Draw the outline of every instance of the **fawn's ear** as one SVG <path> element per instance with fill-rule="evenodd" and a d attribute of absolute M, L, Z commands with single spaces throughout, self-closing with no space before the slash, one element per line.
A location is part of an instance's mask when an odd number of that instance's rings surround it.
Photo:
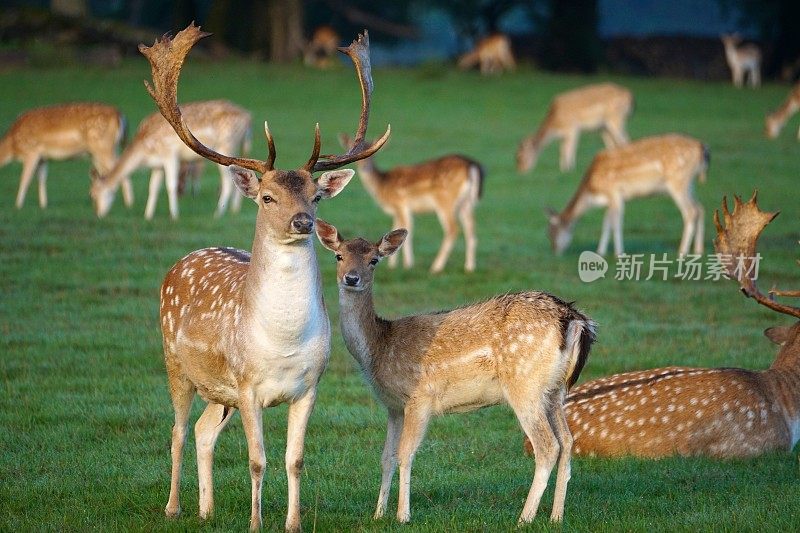
<path fill-rule="evenodd" d="M 398 250 L 405 240 L 408 234 L 407 230 L 402 228 L 391 231 L 382 237 L 378 244 L 378 252 L 381 257 L 386 257 L 391 255 Z"/>
<path fill-rule="evenodd" d="M 332 225 L 318 218 L 315 223 L 315 229 L 318 239 L 324 247 L 334 252 L 338 250 L 341 239 L 337 229 Z"/>
<path fill-rule="evenodd" d="M 351 148 L 352 144 L 352 140 L 350 136 L 345 133 L 341 133 L 338 135 L 338 139 L 340 144 L 344 149 L 348 150 Z"/>
<path fill-rule="evenodd" d="M 256 200 L 259 190 L 260 181 L 258 176 L 254 171 L 235 165 L 231 165 L 227 167 L 230 170 L 233 181 L 243 195 L 251 199 Z"/>
<path fill-rule="evenodd" d="M 337 195 L 349 182 L 354 175 L 355 171 L 351 169 L 340 169 L 323 173 L 317 181 L 318 191 L 322 194 L 323 198 L 331 198 Z"/>
<path fill-rule="evenodd" d="M 545 216 L 550 223 L 554 223 L 558 221 L 558 217 L 559 213 L 554 209 L 550 207 L 546 207 L 545 206 L 544 211 Z"/>
<path fill-rule="evenodd" d="M 788 326 L 779 326 L 777 327 L 772 327 L 765 330 L 764 334 L 769 340 L 778 345 L 784 345 L 789 339 L 789 335 L 792 328 Z"/>

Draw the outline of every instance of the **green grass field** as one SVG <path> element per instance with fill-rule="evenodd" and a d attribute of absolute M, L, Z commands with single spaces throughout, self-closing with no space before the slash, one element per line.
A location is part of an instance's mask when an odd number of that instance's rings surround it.
<path fill-rule="evenodd" d="M 157 290 L 170 265 L 193 249 L 216 245 L 251 247 L 255 208 L 249 202 L 239 215 L 213 220 L 218 184 L 217 171 L 208 164 L 199 194 L 182 197 L 180 221 L 169 220 L 163 191 L 154 222 L 142 219 L 148 174 L 134 174 L 136 205 L 127 211 L 119 197 L 106 220 L 95 219 L 88 195 L 87 160 L 51 163 L 48 210 L 39 210 L 34 185 L 21 212 L 12 208 L 21 166 L 15 163 L 0 171 L 0 530 L 244 530 L 248 525 L 250 488 L 246 447 L 239 418 L 220 436 L 215 461 L 216 515 L 207 525 L 197 519 L 197 479 L 191 437 L 184 466 L 182 518 L 168 522 L 163 513 L 169 486 L 171 409 L 162 362 Z M 463 273 L 463 242 L 459 242 L 444 274 L 432 278 L 427 272 L 442 235 L 434 216 L 417 218 L 415 247 L 418 263 L 412 271 L 381 269 L 376 280 L 376 307 L 387 317 L 463 305 L 507 290 L 542 289 L 574 301 L 600 323 L 599 338 L 580 381 L 616 372 L 670 365 L 768 367 L 776 350 L 761 334 L 764 327 L 791 322 L 743 298 L 732 281 L 614 281 L 612 265 L 608 278 L 585 285 L 577 276 L 578 254 L 596 246 L 602 213 L 593 211 L 580 222 L 572 245 L 564 257 L 553 257 L 545 233 L 544 205 L 563 207 L 600 143 L 599 135 L 582 136 L 576 172 L 559 173 L 555 145 L 545 150 L 534 173 L 520 177 L 513 167 L 517 142 L 539 123 L 553 94 L 607 77 L 558 76 L 525 70 L 496 79 L 430 67 L 417 70 L 376 70 L 371 133 L 376 134 L 390 121 L 394 134 L 377 161 L 385 167 L 456 151 L 480 160 L 488 170 L 484 198 L 478 209 L 478 271 L 470 276 Z M 327 301 L 335 332 L 330 362 L 309 427 L 302 487 L 303 525 L 307 530 L 495 531 L 513 529 L 531 482 L 534 463 L 522 454 L 521 433 L 511 411 L 503 406 L 434 420 L 414 465 L 411 526 L 395 525 L 396 479 L 387 518 L 373 523 L 386 416 L 381 406 L 372 398 L 339 335 L 333 257 L 319 247 Z M 741 462 L 675 458 L 662 461 L 575 459 L 563 527 L 548 524 L 554 478 L 531 530 L 609 531 L 796 530 L 800 527 L 800 473 L 796 451 Z M 763 138 L 763 116 L 781 102 L 789 87 L 769 84 L 757 91 L 733 89 L 728 84 L 612 77 L 635 91 L 637 105 L 628 127 L 633 138 L 665 132 L 684 132 L 708 143 L 712 156 L 708 182 L 696 191 L 706 210 L 706 252 L 712 252 L 712 214 L 724 194 L 747 195 L 759 187 L 762 209 L 783 211 L 760 241 L 762 287 L 800 288 L 797 167 L 800 160 L 793 121 L 777 142 Z M 252 110 L 256 126 L 268 118 L 277 143 L 279 168 L 295 167 L 307 161 L 315 122 L 321 122 L 324 152 L 337 152 L 336 133 L 355 128 L 359 106 L 358 88 L 350 68 L 326 72 L 245 62 L 214 64 L 190 61 L 183 74 L 181 101 L 225 97 Z M 32 107 L 71 100 L 100 100 L 120 106 L 134 126 L 155 108 L 141 84 L 150 71 L 142 59 L 112 71 L 69 68 L 0 73 L 0 129 L 6 129 L 19 112 Z M 626 209 L 625 243 L 628 253 L 667 253 L 674 259 L 682 225 L 677 210 L 667 197 L 633 201 Z M 264 486 L 265 527 L 282 529 L 286 510 L 284 459 L 286 408 L 266 409 L 264 419 L 268 466 Z M 322 205 L 319 214 L 349 236 L 379 237 L 391 224 L 355 179 L 339 197 Z M 255 134 L 254 156 L 266 157 L 265 143 Z"/>

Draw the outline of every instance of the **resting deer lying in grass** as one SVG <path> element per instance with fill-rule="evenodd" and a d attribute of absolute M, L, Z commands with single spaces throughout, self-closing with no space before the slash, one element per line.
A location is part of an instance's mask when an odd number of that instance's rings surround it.
<path fill-rule="evenodd" d="M 315 30 L 311 40 L 304 49 L 304 62 L 307 66 L 311 66 L 319 68 L 328 68 L 332 66 L 335 55 L 341 39 L 338 33 L 330 26 L 320 26 Z"/>
<path fill-rule="evenodd" d="M 505 70 L 512 71 L 516 68 L 516 64 L 511 47 L 510 41 L 506 35 L 502 34 L 495 34 L 484 38 L 479 41 L 471 51 L 461 56 L 458 61 L 458 66 L 463 70 L 470 69 L 478 65 L 481 73 L 482 74 L 500 74 Z"/>
<path fill-rule="evenodd" d="M 760 76 L 761 54 L 759 47 L 754 44 L 741 44 L 741 37 L 735 35 L 722 35 L 721 37 L 725 50 L 726 60 L 731 70 L 733 83 L 737 87 L 742 87 L 744 82 L 745 76 L 749 74 L 749 83 L 751 87 L 756 87 L 760 86 Z"/>
<path fill-rule="evenodd" d="M 375 243 L 359 238 L 345 241 L 334 227 L 318 219 L 316 232 L 322 244 L 336 254 L 342 331 L 346 345 L 388 413 L 387 437 L 382 457 L 382 477 L 375 518 L 380 518 L 386 510 L 393 474 L 399 458 L 400 472 L 397 518 L 401 523 L 410 521 L 410 479 L 412 463 L 431 416 L 469 411 L 503 402 L 511 406 L 527 436 L 534 442 L 537 470 L 519 522 L 532 521 L 554 465 L 559 464 L 551 520 L 561 520 L 569 477 L 572 439 L 561 407 L 568 387 L 579 377 L 595 337 L 595 323 L 566 302 L 543 292 L 528 292 L 502 295 L 481 303 L 450 311 L 386 320 L 375 315 L 372 293 L 374 268 L 381 259 L 395 253 L 406 237 L 405 229 L 394 230 Z"/>
<path fill-rule="evenodd" d="M 96 213 L 102 219 L 111 208 L 118 184 L 127 182 L 134 171 L 143 166 L 151 169 L 148 198 L 145 210 L 145 217 L 148 221 L 153 218 L 162 181 L 165 177 L 171 219 L 178 219 L 178 191 L 182 164 L 198 161 L 201 157 L 184 144 L 161 114 L 155 113 L 145 118 L 141 123 L 134 138 L 126 148 L 113 168 L 106 174 L 93 176 L 91 191 Z M 201 142 L 225 153 L 249 152 L 250 146 L 251 117 L 248 112 L 226 100 L 212 100 L 181 105 L 181 112 L 188 125 Z M 224 214 L 228 204 L 232 199 L 232 210 L 239 211 L 241 196 L 235 193 L 229 171 L 224 165 L 220 165 L 220 194 L 215 215 L 220 216 Z"/>
<path fill-rule="evenodd" d="M 575 439 L 575 453 L 605 456 L 634 455 L 648 457 L 662 457 L 672 455 L 701 455 L 723 458 L 748 457 L 776 450 L 791 451 L 800 437 L 800 321 L 791 326 L 771 327 L 764 332 L 767 337 L 780 346 L 777 357 L 769 369 L 761 372 L 735 368 L 692 368 L 670 367 L 626 373 L 587 382 L 571 391 L 566 404 L 567 418 Z M 773 295 L 800 296 L 800 291 L 771 291 L 770 296 L 762 295 L 756 286 L 752 270 L 758 236 L 763 229 L 777 214 L 759 211 L 755 196 L 745 204 L 736 198 L 732 215 L 723 199 L 723 226 L 715 212 L 718 236 L 715 242 L 718 254 L 730 259 L 727 270 L 730 277 L 738 280 L 745 295 L 778 312 L 800 318 L 800 309 L 775 302 Z"/>
<path fill-rule="evenodd" d="M 584 87 L 562 93 L 553 98 L 545 118 L 536 132 L 521 141 L 516 156 L 518 172 L 523 173 L 534 167 L 542 149 L 554 139 L 561 139 L 560 152 L 560 171 L 566 171 L 574 169 L 579 136 L 582 131 L 590 131 L 601 130 L 604 143 L 607 148 L 622 146 L 630 142 L 625 127 L 626 121 L 633 109 L 634 101 L 632 93 L 626 88 L 610 83 L 603 83 Z"/>
<path fill-rule="evenodd" d="M 699 254 L 703 252 L 704 212 L 701 204 L 694 198 L 693 187 L 695 176 L 699 175 L 700 181 L 704 182 L 709 159 L 708 148 L 699 141 L 682 135 L 669 134 L 641 139 L 623 147 L 603 150 L 596 155 L 574 195 L 561 213 L 546 208 L 549 224 L 548 234 L 554 251 L 559 256 L 571 242 L 574 224 L 589 208 L 601 206 L 607 207 L 597 252 L 602 255 L 606 253 L 610 234 L 613 230 L 615 255 L 623 255 L 622 225 L 625 202 L 630 199 L 666 193 L 673 199 L 681 213 L 684 227 L 678 254 L 688 254 L 690 241 L 694 235 L 693 253 Z"/>
<path fill-rule="evenodd" d="M 252 253 L 228 248 L 207 248 L 189 254 L 172 267 L 161 286 L 160 315 L 166 369 L 175 415 L 172 437 L 172 477 L 166 514 L 173 517 L 180 512 L 179 491 L 183 452 L 190 409 L 195 393 L 209 403 L 195 425 L 200 495 L 200 518 L 208 518 L 213 512 L 212 455 L 216 439 L 237 408 L 240 412 L 247 441 L 251 482 L 251 529 L 261 528 L 261 494 L 265 460 L 262 426 L 262 408 L 289 402 L 285 463 L 288 480 L 288 507 L 286 530 L 300 530 L 299 486 L 306 426 L 315 402 L 317 384 L 328 361 L 330 346 L 330 325 L 323 300 L 320 276 L 311 237 L 318 201 L 335 196 L 353 176 L 353 170 L 334 170 L 376 152 L 388 138 L 389 130 L 373 145 L 364 144 L 372 88 L 367 33 L 344 50 L 356 65 L 362 92 L 362 108 L 354 149 L 340 156 L 320 156 L 320 132 L 317 124 L 313 153 L 304 167 L 287 171 L 274 168 L 276 153 L 270 130 L 265 126 L 269 154 L 267 161 L 225 156 L 203 145 L 189 129 L 176 100 L 178 79 L 184 58 L 196 41 L 207 35 L 192 24 L 173 38 L 165 37 L 152 47 L 139 46 L 152 65 L 153 85 L 147 87 L 165 118 L 185 144 L 209 161 L 229 167 L 240 191 L 258 204 Z M 312 173 L 326 170 L 315 182 Z"/>
<path fill-rule="evenodd" d="M 768 138 L 772 139 L 777 138 L 785 124 L 800 108 L 800 83 L 798 83 L 792 89 L 783 104 L 774 112 L 768 115 L 765 120 L 765 132 Z M 798 139 L 800 139 L 800 128 L 798 131 Z"/>
<path fill-rule="evenodd" d="M 464 233 L 466 249 L 465 256 L 465 271 L 474 272 L 476 262 L 475 258 L 477 243 L 473 211 L 482 194 L 485 169 L 477 162 L 461 155 L 447 155 L 440 158 L 412 165 L 399 166 L 387 171 L 378 170 L 372 157 L 363 159 L 356 163 L 359 175 L 366 189 L 382 210 L 393 218 L 393 226 L 407 228 L 408 234 L 403 252 L 403 266 L 410 269 L 414 263 L 412 241 L 413 213 L 435 212 L 445 234 L 440 247 L 430 271 L 437 274 L 444 269 L 458 234 L 459 220 Z M 352 147 L 352 140 L 346 135 L 340 135 L 340 142 L 344 148 Z M 397 255 L 389 258 L 389 267 L 396 266 Z"/>
<path fill-rule="evenodd" d="M 98 103 L 71 103 L 33 109 L 20 115 L 0 142 L 0 166 L 7 164 L 13 160 L 20 161 L 23 167 L 15 206 L 21 208 L 34 174 L 38 174 L 39 202 L 41 208 L 47 208 L 46 180 L 47 176 L 47 160 L 62 160 L 88 153 L 91 157 L 94 168 L 101 172 L 110 171 L 116 160 L 118 146 L 125 135 L 125 118 L 115 107 Z M 125 205 L 132 206 L 133 196 L 130 180 L 122 180 Z"/>

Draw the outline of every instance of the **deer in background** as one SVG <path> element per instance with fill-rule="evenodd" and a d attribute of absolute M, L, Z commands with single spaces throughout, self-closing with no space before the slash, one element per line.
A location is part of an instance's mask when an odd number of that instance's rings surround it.
<path fill-rule="evenodd" d="M 765 120 L 765 132 L 768 138 L 773 139 L 777 138 L 785 124 L 800 108 L 800 82 L 792 88 L 783 104 L 774 112 L 768 115 Z M 800 130 L 798 130 L 798 139 L 800 139 Z"/>
<path fill-rule="evenodd" d="M 700 455 L 721 458 L 749 457 L 776 450 L 791 451 L 800 437 L 800 321 L 791 326 L 771 327 L 763 333 L 780 348 L 771 368 L 761 372 L 735 368 L 696 368 L 670 367 L 626 373 L 587 382 L 571 391 L 566 403 L 567 418 L 575 439 L 574 453 L 603 456 L 632 455 L 657 458 L 673 455 Z M 770 291 L 768 297 L 759 291 L 754 280 L 753 258 L 757 257 L 757 240 L 761 232 L 777 214 L 759 211 L 755 196 L 745 204 L 737 196 L 733 213 L 728 212 L 727 200 L 723 200 L 723 220 L 715 213 L 717 229 L 716 252 L 729 259 L 726 263 L 728 275 L 739 282 L 742 292 L 768 308 L 800 319 L 800 308 L 779 303 L 773 298 L 778 295 L 800 297 L 800 291 Z"/>
<path fill-rule="evenodd" d="M 172 39 L 166 36 L 151 47 L 139 46 L 152 65 L 153 86 L 146 84 L 159 109 L 183 142 L 204 158 L 229 168 L 240 192 L 258 204 L 252 253 L 228 248 L 208 248 L 196 251 L 177 262 L 166 276 L 160 290 L 160 315 L 166 371 L 175 414 L 172 436 L 172 476 L 166 514 L 173 517 L 180 513 L 179 494 L 183 451 L 192 401 L 197 393 L 208 403 L 195 426 L 198 468 L 200 517 L 206 519 L 213 513 L 212 459 L 216 439 L 237 408 L 240 412 L 248 447 L 251 494 L 250 529 L 261 529 L 261 496 L 265 459 L 262 425 L 262 408 L 289 403 L 285 463 L 288 481 L 287 531 L 301 530 L 299 488 L 306 426 L 315 402 L 317 384 L 328 362 L 330 347 L 330 326 L 323 298 L 319 271 L 311 238 L 318 202 L 337 195 L 353 176 L 353 170 L 335 170 L 377 151 L 388 138 L 389 130 L 373 145 L 363 142 L 367 127 L 372 86 L 367 32 L 342 51 L 349 55 L 356 66 L 362 94 L 361 114 L 354 149 L 340 156 L 320 156 L 320 132 L 317 124 L 313 151 L 307 163 L 294 171 L 274 168 L 276 153 L 272 135 L 264 124 L 269 153 L 266 161 L 223 155 L 202 144 L 191 131 L 177 102 L 177 85 L 183 61 L 195 42 L 207 35 L 192 24 Z M 312 173 L 326 171 L 314 182 Z"/>
<path fill-rule="evenodd" d="M 509 38 L 503 34 L 494 34 L 486 37 L 480 40 L 471 51 L 461 56 L 458 61 L 458 65 L 460 69 L 465 70 L 470 69 L 478 65 L 481 73 L 485 75 L 492 74 L 500 74 L 505 70 L 512 71 L 516 69 L 516 64 L 513 54 Z"/>
<path fill-rule="evenodd" d="M 551 101 L 546 117 L 536 132 L 522 140 L 519 146 L 516 158 L 518 172 L 523 173 L 534 167 L 542 149 L 554 139 L 561 139 L 560 152 L 560 168 L 562 172 L 574 169 L 579 136 L 582 131 L 601 130 L 602 138 L 607 148 L 623 146 L 629 142 L 625 127 L 626 121 L 633 109 L 634 103 L 633 95 L 628 89 L 612 83 L 602 83 L 571 90 L 558 95 Z"/>
<path fill-rule="evenodd" d="M 554 466 L 558 463 L 555 496 L 550 520 L 562 520 L 570 467 L 572 440 L 562 407 L 567 388 L 577 380 L 595 338 L 595 323 L 568 303 L 541 291 L 507 294 L 455 310 L 388 320 L 376 316 L 372 294 L 374 270 L 380 260 L 395 253 L 406 237 L 405 229 L 395 229 L 374 244 L 362 238 L 342 239 L 336 228 L 318 219 L 316 233 L 323 246 L 336 253 L 341 325 L 346 346 L 358 363 L 368 383 L 388 412 L 387 435 L 381 461 L 382 475 L 375 519 L 385 514 L 394 471 L 399 460 L 400 471 L 397 516 L 399 522 L 410 522 L 410 480 L 412 463 L 432 415 L 472 411 L 482 407 L 504 403 L 512 407 L 524 431 L 535 445 L 536 471 L 519 522 L 532 522 Z"/>
<path fill-rule="evenodd" d="M 559 213 L 549 208 L 545 209 L 549 224 L 548 235 L 554 252 L 559 255 L 566 249 L 571 241 L 575 223 L 589 208 L 601 206 L 606 207 L 597 254 L 606 254 L 610 235 L 613 230 L 615 255 L 619 256 L 624 254 L 622 235 L 624 204 L 631 199 L 665 193 L 671 197 L 680 211 L 684 225 L 683 232 L 678 251 L 681 256 L 687 254 L 693 236 L 693 250 L 696 255 L 703 252 L 704 212 L 702 205 L 695 199 L 693 191 L 694 178 L 699 175 L 700 182 L 704 182 L 709 160 L 708 148 L 697 140 L 689 137 L 675 134 L 669 134 L 641 139 L 623 147 L 603 150 L 596 155 L 579 186 L 563 211 Z"/>
<path fill-rule="evenodd" d="M 403 266 L 410 269 L 414 263 L 412 243 L 413 213 L 435 212 L 445 234 L 431 269 L 431 273 L 438 273 L 444 269 L 458 234 L 459 220 L 464 233 L 466 246 L 465 269 L 469 273 L 475 270 L 477 242 L 473 211 L 482 194 L 485 171 L 478 162 L 460 155 L 447 155 L 436 159 L 412 165 L 399 166 L 387 171 L 378 170 L 372 157 L 365 158 L 356 163 L 359 175 L 366 189 L 383 211 L 393 217 L 393 228 L 406 228 L 408 232 L 403 253 Z M 340 144 L 347 149 L 352 146 L 352 140 L 346 135 L 340 135 Z M 389 257 L 389 266 L 393 268 L 396 264 L 397 255 Z"/>
<path fill-rule="evenodd" d="M 334 57 L 342 37 L 330 26 L 325 25 L 317 28 L 314 32 L 311 40 L 306 46 L 304 52 L 304 65 L 320 68 L 328 68 L 332 66 Z"/>
<path fill-rule="evenodd" d="M 94 168 L 101 173 L 110 170 L 116 161 L 118 147 L 125 135 L 125 117 L 114 107 L 104 104 L 87 102 L 56 105 L 34 109 L 20 115 L 0 142 L 0 167 L 14 160 L 20 161 L 23 167 L 15 206 L 21 208 L 34 174 L 38 174 L 39 204 L 43 210 L 47 205 L 46 181 L 47 177 L 47 160 L 62 160 L 89 153 Z M 130 207 L 134 201 L 130 180 L 122 180 L 125 204 Z"/>
<path fill-rule="evenodd" d="M 761 52 L 758 46 L 754 44 L 741 44 L 741 37 L 735 34 L 721 36 L 725 51 L 726 60 L 731 70 L 733 83 L 737 87 L 743 86 L 745 76 L 749 74 L 749 83 L 751 87 L 756 87 L 760 86 L 760 76 Z"/>
<path fill-rule="evenodd" d="M 155 112 L 142 121 L 132 141 L 125 149 L 114 167 L 105 174 L 93 175 L 91 193 L 97 216 L 103 218 L 110 209 L 119 184 L 127 182 L 134 171 L 143 166 L 151 169 L 148 198 L 145 210 L 145 217 L 148 221 L 153 218 L 162 181 L 166 178 L 166 186 L 171 219 L 178 219 L 178 193 L 182 164 L 190 175 L 193 167 L 184 165 L 202 159 L 199 155 L 184 144 L 161 114 Z M 183 104 L 181 111 L 184 119 L 201 142 L 225 153 L 249 152 L 250 145 L 251 116 L 247 111 L 225 100 L 213 100 Z M 241 196 L 235 193 L 229 171 L 224 165 L 220 165 L 220 193 L 215 216 L 223 215 L 232 196 L 232 210 L 239 211 Z"/>

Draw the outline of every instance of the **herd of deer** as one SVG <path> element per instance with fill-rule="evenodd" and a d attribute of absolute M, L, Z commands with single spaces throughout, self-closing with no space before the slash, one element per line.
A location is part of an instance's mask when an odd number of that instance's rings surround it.
<path fill-rule="evenodd" d="M 288 480 L 287 531 L 300 530 L 300 482 L 306 427 L 316 400 L 316 388 L 329 359 L 331 332 L 312 235 L 335 256 L 342 333 L 346 345 L 389 416 L 375 518 L 385 515 L 395 469 L 399 466 L 398 521 L 410 521 L 410 469 L 431 417 L 503 403 L 510 406 L 525 434 L 525 448 L 535 456 L 535 475 L 519 521 L 532 521 L 553 469 L 557 471 L 551 520 L 562 520 L 572 454 L 662 456 L 675 454 L 741 458 L 772 450 L 790 450 L 800 437 L 800 325 L 770 328 L 764 333 L 781 348 L 773 365 L 766 371 L 672 367 L 622 374 L 584 383 L 568 393 L 586 363 L 596 335 L 596 323 L 570 303 L 545 292 L 532 291 L 501 295 L 477 304 L 448 311 L 385 320 L 376 314 L 372 294 L 374 268 L 405 245 L 404 266 L 412 267 L 411 219 L 413 212 L 432 211 L 438 215 L 446 234 L 431 270 L 444 269 L 460 221 L 467 240 L 465 270 L 474 270 L 476 242 L 472 212 L 482 192 L 484 171 L 479 163 L 455 154 L 422 164 L 379 171 L 371 159 L 389 138 L 390 128 L 375 143 L 365 140 L 373 87 L 366 31 L 344 49 L 356 68 L 363 101 L 355 138 L 342 136 L 343 155 L 321 155 L 319 124 L 309 160 L 296 170 L 277 170 L 275 143 L 266 122 L 267 160 L 248 159 L 250 113 L 224 100 L 178 105 L 177 90 L 182 64 L 194 44 L 206 35 L 194 24 L 141 50 L 151 63 L 153 83 L 145 83 L 160 112 L 145 119 L 119 159 L 115 149 L 124 134 L 124 118 L 115 108 L 97 104 L 80 104 L 40 109 L 22 115 L 0 144 L 0 163 L 16 158 L 24 163 L 17 204 L 20 208 L 32 176 L 38 172 L 41 207 L 46 207 L 46 161 L 89 152 L 95 168 L 91 191 L 98 216 L 105 216 L 120 185 L 127 205 L 134 201 L 128 176 L 141 165 L 152 169 L 146 217 L 152 218 L 161 181 L 166 178 L 171 215 L 176 218 L 179 177 L 195 161 L 208 160 L 220 166 L 221 186 L 217 215 L 244 196 L 258 204 L 252 251 L 220 247 L 194 251 L 173 265 L 160 288 L 160 315 L 166 371 L 175 414 L 171 445 L 172 473 L 166 515 L 180 513 L 180 480 L 191 405 L 196 394 L 208 403 L 195 425 L 201 518 L 213 515 L 212 464 L 216 438 L 239 409 L 247 442 L 251 483 L 251 529 L 261 528 L 261 494 L 265 465 L 262 408 L 289 403 L 285 464 Z M 599 129 L 607 146 L 594 159 L 565 211 L 550 214 L 550 236 L 556 253 L 567 248 L 575 221 L 592 205 L 608 208 L 598 249 L 604 254 L 613 229 L 615 254 L 622 254 L 622 214 L 625 200 L 657 193 L 669 193 L 681 211 L 685 226 L 678 252 L 703 251 L 703 210 L 692 194 L 693 179 L 705 174 L 709 152 L 699 141 L 673 133 L 630 142 L 624 126 L 634 104 L 630 91 L 613 84 L 599 84 L 556 96 L 539 131 L 521 142 L 517 156 L 519 172 L 530 170 L 547 141 L 561 139 L 561 169 L 573 168 L 579 132 Z M 336 196 L 356 173 L 341 167 L 355 162 L 365 188 L 393 220 L 394 228 L 376 241 L 343 237 L 333 225 L 315 218 L 319 201 Z M 723 199 L 722 218 L 715 212 L 717 253 L 752 261 L 759 235 L 776 214 L 760 211 L 755 196 L 745 204 L 737 196 L 732 213 Z M 727 270 L 748 297 L 777 312 L 800 318 L 800 308 L 778 303 L 775 296 L 800 297 L 800 291 L 760 292 L 744 268 Z M 766 119 L 771 136 L 800 105 L 800 88 L 780 111 Z"/>

